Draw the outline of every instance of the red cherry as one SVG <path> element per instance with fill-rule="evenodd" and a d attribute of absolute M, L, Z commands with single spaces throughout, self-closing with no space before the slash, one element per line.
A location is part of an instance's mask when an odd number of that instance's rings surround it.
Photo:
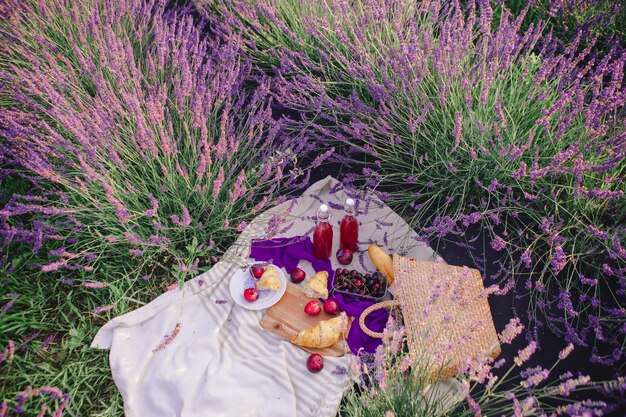
<path fill-rule="evenodd" d="M 321 309 L 318 301 L 316 300 L 312 300 L 306 304 L 304 309 L 305 313 L 306 313 L 310 315 L 316 315 L 320 313 Z"/>
<path fill-rule="evenodd" d="M 319 372 L 323 369 L 324 365 L 324 361 L 323 357 L 319 354 L 315 353 L 310 355 L 307 361 L 307 368 L 310 372 L 315 373 Z"/>
<path fill-rule="evenodd" d="M 306 272 L 301 269 L 297 267 L 291 272 L 290 276 L 293 283 L 299 283 L 303 281 L 306 277 Z"/>
<path fill-rule="evenodd" d="M 255 264 L 250 267 L 250 271 L 253 277 L 257 279 L 261 278 L 261 277 L 265 271 L 265 265 L 261 264 Z"/>
<path fill-rule="evenodd" d="M 253 287 L 245 289 L 244 292 L 244 298 L 249 302 L 253 302 L 257 300 L 259 295 L 258 291 Z"/>
<path fill-rule="evenodd" d="M 339 313 L 340 309 L 339 305 L 335 299 L 328 299 L 324 304 L 323 308 L 326 313 L 331 315 L 335 315 Z"/>
<path fill-rule="evenodd" d="M 336 253 L 336 257 L 339 263 L 343 265 L 346 265 L 351 263 L 353 259 L 353 254 L 351 250 L 347 249 L 339 249 Z"/>
<path fill-rule="evenodd" d="M 360 288 L 362 285 L 362 281 L 360 279 L 356 279 L 353 283 L 356 288 Z"/>

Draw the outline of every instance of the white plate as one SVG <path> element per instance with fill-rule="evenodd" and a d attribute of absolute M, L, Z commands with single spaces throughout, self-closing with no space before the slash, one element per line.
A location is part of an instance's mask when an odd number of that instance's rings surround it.
<path fill-rule="evenodd" d="M 243 295 L 244 289 L 251 285 L 252 282 L 257 282 L 258 280 L 251 276 L 249 272 L 248 266 L 244 269 L 238 269 L 231 278 L 229 287 L 231 296 L 236 303 L 244 308 L 251 310 L 259 310 L 270 307 L 278 302 L 286 291 L 287 280 L 285 275 L 281 269 L 274 265 L 267 265 L 274 267 L 277 271 L 281 286 L 279 290 L 259 290 L 259 296 L 257 300 L 253 302 L 248 302 Z M 248 286 L 245 285 L 248 280 Z"/>

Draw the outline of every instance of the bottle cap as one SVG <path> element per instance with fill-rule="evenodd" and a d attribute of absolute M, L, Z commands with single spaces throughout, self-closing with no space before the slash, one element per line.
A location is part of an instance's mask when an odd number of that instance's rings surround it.
<path fill-rule="evenodd" d="M 349 197 L 346 201 L 346 205 L 353 206 L 355 205 L 355 203 L 354 199 L 350 198 Z"/>
<path fill-rule="evenodd" d="M 328 206 L 326 204 L 322 204 L 321 206 L 320 204 L 319 210 L 322 212 L 327 212 L 328 210 Z"/>

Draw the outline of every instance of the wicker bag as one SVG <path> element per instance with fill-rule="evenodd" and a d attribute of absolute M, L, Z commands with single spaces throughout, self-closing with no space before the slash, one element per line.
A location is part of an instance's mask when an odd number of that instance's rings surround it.
<path fill-rule="evenodd" d="M 360 316 L 359 324 L 363 331 L 371 337 L 382 338 L 384 334 L 371 331 L 365 324 L 365 318 L 373 311 L 383 308 L 400 307 L 406 331 L 409 352 L 414 364 L 420 364 L 432 379 L 445 379 L 455 375 L 465 359 L 487 354 L 495 358 L 500 354 L 500 348 L 480 272 L 474 269 L 412 259 L 394 255 L 393 260 L 395 280 L 395 299 L 375 304 L 366 309 Z"/>

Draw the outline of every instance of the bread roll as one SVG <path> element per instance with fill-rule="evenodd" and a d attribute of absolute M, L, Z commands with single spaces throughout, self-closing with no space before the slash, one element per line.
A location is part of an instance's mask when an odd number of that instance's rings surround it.
<path fill-rule="evenodd" d="M 368 248 L 368 253 L 372 261 L 375 265 L 378 270 L 387 280 L 388 284 L 391 284 L 394 280 L 393 260 L 388 254 L 375 244 L 371 244 Z"/>

